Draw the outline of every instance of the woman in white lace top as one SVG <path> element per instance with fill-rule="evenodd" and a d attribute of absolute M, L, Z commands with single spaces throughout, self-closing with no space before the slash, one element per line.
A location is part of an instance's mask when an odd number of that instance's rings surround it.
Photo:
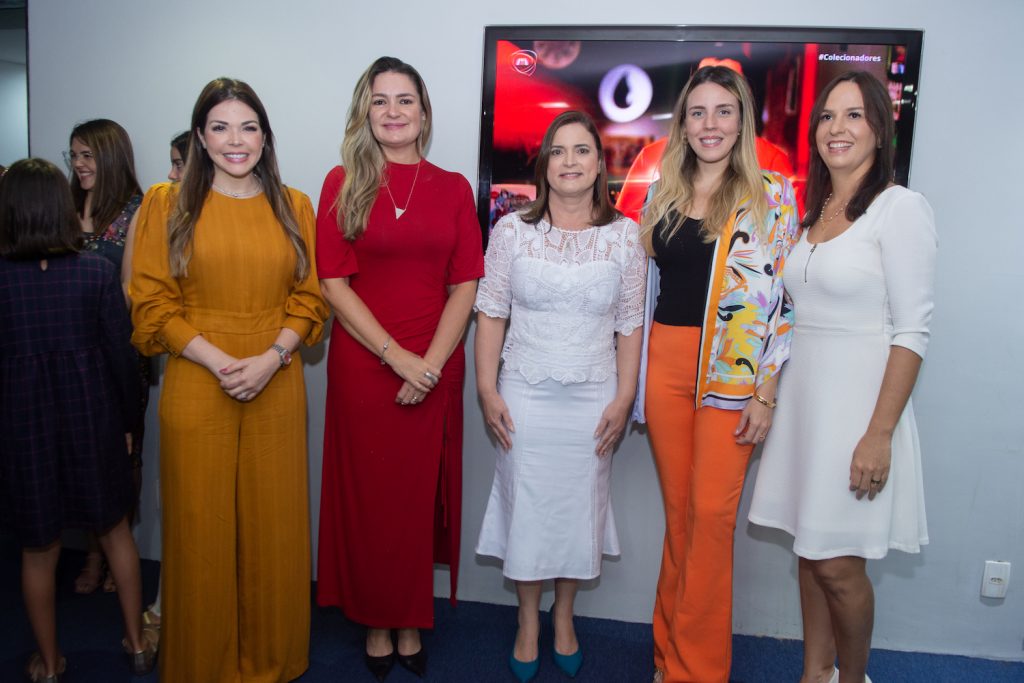
<path fill-rule="evenodd" d="M 539 669 L 539 608 L 542 580 L 555 579 L 553 659 L 571 677 L 582 664 L 582 653 L 573 628 L 573 607 L 578 581 L 599 576 L 602 554 L 620 554 L 609 494 L 611 453 L 624 432 L 636 389 L 646 284 L 646 258 L 638 239 L 638 225 L 616 212 L 609 201 L 603 151 L 595 125 L 584 113 L 569 111 L 556 118 L 545 135 L 536 166 L 537 199 L 522 212 L 504 216 L 492 231 L 485 259 L 485 274 L 477 295 L 476 368 L 478 390 L 486 422 L 496 437 L 498 449 L 495 477 L 476 552 L 504 560 L 504 575 L 515 581 L 519 600 L 519 629 L 509 666 L 521 681 L 530 681 Z"/>

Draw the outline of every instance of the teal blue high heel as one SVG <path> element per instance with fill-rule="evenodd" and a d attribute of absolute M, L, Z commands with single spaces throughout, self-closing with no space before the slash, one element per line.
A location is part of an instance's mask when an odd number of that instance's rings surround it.
<path fill-rule="evenodd" d="M 570 678 L 574 678 L 582 666 L 583 658 L 582 648 L 578 646 L 577 651 L 569 655 L 563 655 L 553 650 L 553 660 L 557 667 Z"/>
<path fill-rule="evenodd" d="M 520 683 L 528 683 L 538 675 L 540 656 L 529 662 L 523 662 L 515 658 L 514 651 L 509 658 L 509 668 Z"/>

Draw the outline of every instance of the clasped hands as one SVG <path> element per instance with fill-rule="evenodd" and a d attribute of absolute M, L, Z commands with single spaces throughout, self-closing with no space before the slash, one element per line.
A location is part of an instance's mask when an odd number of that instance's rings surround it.
<path fill-rule="evenodd" d="M 279 354 L 271 348 L 261 354 L 240 359 L 228 358 L 228 363 L 213 372 L 219 379 L 222 390 L 230 397 L 241 402 L 249 402 L 261 393 L 274 375 L 281 366 Z"/>
<path fill-rule="evenodd" d="M 402 385 L 396 395 L 395 402 L 404 405 L 415 405 L 421 402 L 431 390 L 437 386 L 442 375 L 441 369 L 424 358 L 401 347 L 393 345 L 387 355 L 386 362 L 396 374 L 404 380 Z"/>

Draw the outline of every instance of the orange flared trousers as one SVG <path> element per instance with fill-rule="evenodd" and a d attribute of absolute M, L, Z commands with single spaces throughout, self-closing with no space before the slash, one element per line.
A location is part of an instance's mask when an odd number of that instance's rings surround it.
<path fill-rule="evenodd" d="M 734 433 L 742 412 L 708 407 L 695 408 L 696 379 L 701 328 L 668 326 L 655 323 L 651 332 L 646 383 L 646 416 L 667 519 L 653 621 L 655 667 L 665 672 L 665 683 L 727 683 L 731 664 L 733 539 L 738 505 L 752 446 L 736 444 Z"/>

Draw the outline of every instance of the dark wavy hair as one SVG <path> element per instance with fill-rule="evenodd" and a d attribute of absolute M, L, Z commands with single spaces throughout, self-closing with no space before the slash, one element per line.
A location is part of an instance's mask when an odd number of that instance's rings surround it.
<path fill-rule="evenodd" d="M 94 230 L 99 234 L 115 221 L 132 197 L 143 193 L 136 177 L 132 144 L 127 132 L 120 124 L 108 119 L 94 119 L 75 125 L 69 137 L 69 144 L 77 139 L 91 150 L 96 166 L 95 183 L 89 192 L 81 188 L 77 175 L 72 168 L 70 186 L 77 214 L 84 218 L 86 196 L 91 193 L 90 211 Z"/>
<path fill-rule="evenodd" d="M 801 225 L 806 228 L 814 224 L 821 212 L 827 198 L 832 192 L 831 175 L 817 149 L 816 135 L 828 97 L 839 84 L 850 81 L 859 88 L 864 104 L 865 117 L 878 142 L 875 158 L 856 191 L 847 204 L 845 214 L 848 220 L 853 221 L 863 215 L 875 197 L 885 189 L 894 178 L 894 153 L 895 127 L 892 102 L 887 90 L 877 78 L 865 71 L 851 71 L 838 76 L 826 85 L 819 95 L 812 109 L 808 136 L 811 153 L 808 171 L 806 209 Z"/>
<path fill-rule="evenodd" d="M 599 133 L 592 119 L 582 111 L 570 110 L 558 115 L 549 126 L 544 136 L 535 166 L 534 181 L 537 191 L 537 197 L 522 213 L 523 221 L 534 225 L 549 212 L 549 196 L 550 188 L 547 175 L 554 137 L 562 127 L 572 124 L 581 124 L 595 140 L 595 150 L 598 156 L 598 174 L 594 184 L 592 197 L 593 205 L 591 225 L 606 225 L 616 219 L 619 213 L 612 204 L 609 196 L 606 165 L 603 147 Z"/>
<path fill-rule="evenodd" d="M 79 251 L 83 241 L 82 231 L 68 182 L 62 171 L 49 161 L 37 158 L 29 158 L 15 162 L 0 179 L 0 257 L 15 260 L 41 259 Z"/>
<path fill-rule="evenodd" d="M 185 164 L 176 206 L 168 221 L 169 260 L 172 274 L 177 277 L 186 277 L 189 263 L 195 226 L 199 218 L 206 198 L 212 187 L 214 172 L 213 161 L 203 147 L 199 135 L 205 128 L 209 112 L 216 106 L 226 101 L 235 100 L 248 106 L 256 113 L 265 142 L 260 158 L 253 171 L 261 183 L 264 194 L 276 218 L 296 252 L 294 276 L 296 281 L 304 279 L 310 271 L 309 249 L 302 236 L 288 194 L 281 181 L 276 156 L 274 138 L 266 109 L 252 88 L 244 81 L 222 77 L 210 81 L 201 92 L 194 106 L 185 157 Z"/>

